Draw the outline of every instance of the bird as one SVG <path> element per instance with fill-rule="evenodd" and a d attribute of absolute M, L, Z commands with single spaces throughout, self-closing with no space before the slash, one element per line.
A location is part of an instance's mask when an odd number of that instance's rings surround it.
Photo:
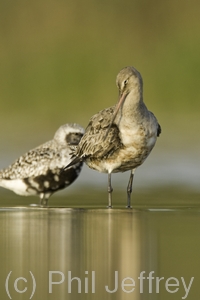
<path fill-rule="evenodd" d="M 122 69 L 117 75 L 116 82 L 119 92 L 119 98 L 117 104 L 111 107 L 101 110 L 91 118 L 83 136 L 79 144 L 72 154 L 72 161 L 66 167 L 71 166 L 83 160 L 89 168 L 108 174 L 108 207 L 112 208 L 112 194 L 113 190 L 111 182 L 111 173 L 131 171 L 127 189 L 127 208 L 131 208 L 131 198 L 133 179 L 135 171 L 146 159 L 155 145 L 157 138 L 161 132 L 161 127 L 153 113 L 148 110 L 143 100 L 143 80 L 140 72 L 130 65 Z"/>
<path fill-rule="evenodd" d="M 71 153 L 72 149 L 76 148 L 84 133 L 84 128 L 75 123 L 69 123 L 59 127 L 54 136 L 53 139 L 29 151 L 20 157 L 12 164 L 6 168 L 0 171 L 0 186 L 11 190 L 17 194 L 25 196 L 35 195 L 39 195 L 40 199 L 40 206 L 45 208 L 48 204 L 48 199 L 53 193 L 66 187 L 73 183 L 81 171 L 83 162 L 81 161 L 68 168 L 63 172 L 59 172 L 71 159 Z"/>

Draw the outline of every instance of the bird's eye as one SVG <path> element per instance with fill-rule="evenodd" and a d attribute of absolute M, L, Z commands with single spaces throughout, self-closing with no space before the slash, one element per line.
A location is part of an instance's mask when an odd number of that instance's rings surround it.
<path fill-rule="evenodd" d="M 128 82 L 128 80 L 127 78 L 124 82 L 124 86 L 126 86 Z"/>

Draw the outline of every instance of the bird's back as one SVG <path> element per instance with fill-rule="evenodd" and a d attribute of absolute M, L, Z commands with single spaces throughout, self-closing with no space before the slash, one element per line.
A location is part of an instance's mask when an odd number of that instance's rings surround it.
<path fill-rule="evenodd" d="M 41 175 L 39 174 L 45 173 L 48 168 L 49 165 L 54 158 L 56 153 L 54 148 L 52 148 L 52 141 L 50 141 L 46 143 L 33 149 L 28 151 L 28 152 L 21 156 L 16 160 L 11 165 L 4 169 L 0 171 L 0 179 L 7 179 L 11 180 L 16 179 L 22 179 L 27 177 L 36 176 Z"/>

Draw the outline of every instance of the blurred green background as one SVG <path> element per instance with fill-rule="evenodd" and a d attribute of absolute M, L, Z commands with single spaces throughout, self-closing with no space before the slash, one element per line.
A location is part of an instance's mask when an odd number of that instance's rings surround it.
<path fill-rule="evenodd" d="M 90 170 L 86 166 L 75 183 L 62 192 L 56 193 L 49 201 L 50 206 L 64 206 L 77 208 L 70 211 L 63 209 L 35 210 L 26 206 L 31 203 L 37 203 L 37 197 L 22 197 L 0 188 L 0 206 L 13 206 L 23 205 L 27 208 L 18 210 L 1 208 L 1 223 L 0 252 L 3 263 L 0 274 L 3 293 L 5 278 L 10 270 L 18 270 L 17 276 L 25 276 L 22 271 L 32 270 L 38 277 L 43 299 L 50 299 L 44 288 L 47 270 L 95 270 L 103 279 L 110 275 L 109 270 L 122 270 L 121 276 L 131 276 L 137 262 L 139 271 L 155 270 L 158 276 L 187 276 L 186 281 L 188 286 L 190 276 L 195 276 L 195 282 L 188 299 L 196 299 L 199 292 L 198 284 L 199 264 L 199 224 L 200 162 L 199 158 L 200 98 L 200 0 L 170 0 L 166 1 L 128 0 L 84 0 L 65 0 L 4 1 L 0 0 L 0 168 L 5 167 L 20 155 L 40 144 L 52 138 L 59 126 L 68 122 L 77 122 L 85 127 L 91 116 L 101 109 L 114 105 L 119 97 L 115 82 L 116 76 L 120 69 L 128 65 L 133 65 L 141 72 L 144 82 L 144 100 L 150 110 L 154 112 L 162 127 L 162 133 L 158 140 L 155 148 L 145 163 L 136 172 L 132 199 L 133 207 L 137 209 L 132 211 L 105 210 L 78 210 L 77 207 L 92 206 L 107 207 L 107 175 Z M 125 189 L 130 175 L 126 174 L 113 174 L 113 207 L 125 206 L 126 201 Z M 159 295 L 145 293 L 140 299 L 160 299 Z M 114 294 L 110 299 L 133 299 L 132 293 L 129 297 Z M 161 299 L 177 299 L 177 294 L 163 294 Z M 182 206 L 182 210 L 173 211 L 175 205 Z M 81 293 L 80 298 L 73 295 L 73 299 L 86 299 Z M 102 295 L 97 293 L 94 299 L 102 299 Z M 193 206 L 194 210 L 186 209 Z"/>
<path fill-rule="evenodd" d="M 10 1 L 0 1 L 0 138 L 0 168 L 5 167 L 24 152 L 52 138 L 58 127 L 66 122 L 77 122 L 85 127 L 92 115 L 103 108 L 114 105 L 118 97 L 115 79 L 120 69 L 128 65 L 133 65 L 141 72 L 144 82 L 144 99 L 149 109 L 155 113 L 162 127 L 163 131 L 154 150 L 141 170 L 135 183 L 136 187 L 143 181 L 145 186 L 148 179 L 155 184 L 161 184 L 186 186 L 198 189 L 199 183 L 199 150 L 200 142 L 199 138 L 200 58 L 200 2 L 196 0 L 149 1 L 145 0 L 105 1 L 90 0 L 82 1 L 44 0 L 26 1 Z"/>

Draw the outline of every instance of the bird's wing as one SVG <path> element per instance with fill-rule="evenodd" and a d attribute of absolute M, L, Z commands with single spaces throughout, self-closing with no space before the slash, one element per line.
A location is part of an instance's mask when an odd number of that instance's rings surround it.
<path fill-rule="evenodd" d="M 156 132 L 157 136 L 158 138 L 159 136 L 160 135 L 162 130 L 161 131 L 161 127 L 157 120 L 157 119 L 154 114 L 150 111 L 149 111 L 151 118 L 152 116 L 155 123 L 156 121 L 157 127 L 157 134 Z"/>
<path fill-rule="evenodd" d="M 162 130 L 161 131 L 161 127 L 159 123 L 158 122 L 157 135 L 158 137 L 160 135 Z"/>
<path fill-rule="evenodd" d="M 114 124 L 111 126 L 108 132 L 107 131 L 110 125 L 113 115 L 114 107 L 110 107 L 101 111 L 92 117 L 86 129 L 85 133 L 80 142 L 75 153 L 75 156 L 83 159 L 89 157 L 98 158 L 100 159 L 104 157 L 108 157 L 115 151 L 122 146 L 119 136 L 119 131 L 118 127 Z"/>
<path fill-rule="evenodd" d="M 54 162 L 54 168 L 56 168 L 56 161 L 59 157 L 58 158 L 59 152 L 55 150 L 57 149 L 51 149 L 47 143 L 42 146 L 29 151 L 24 155 L 20 157 L 12 164 L 7 168 L 2 170 L 0 173 L 0 179 L 23 179 L 28 177 L 41 175 L 46 173 L 52 163 L 53 160 Z"/>

